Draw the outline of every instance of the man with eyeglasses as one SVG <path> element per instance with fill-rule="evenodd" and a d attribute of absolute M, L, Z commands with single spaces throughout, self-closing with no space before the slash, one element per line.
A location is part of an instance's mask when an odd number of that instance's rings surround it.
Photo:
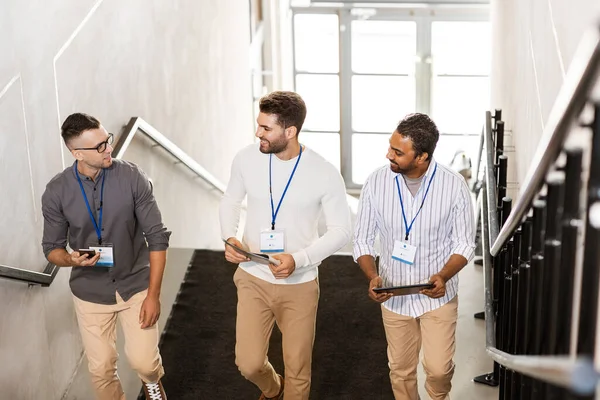
<path fill-rule="evenodd" d="M 136 164 L 111 158 L 113 138 L 96 118 L 78 112 L 67 117 L 61 128 L 63 140 L 75 159 L 75 163 L 53 178 L 48 184 L 42 198 L 42 210 L 44 218 L 43 249 L 48 261 L 60 267 L 72 266 L 70 282 L 77 317 L 96 397 L 100 400 L 122 400 L 126 398 L 117 373 L 116 322 L 119 318 L 125 337 L 125 352 L 130 363 L 142 381 L 146 399 L 167 399 L 160 381 L 164 371 L 158 348 L 159 333 L 156 323 L 160 314 L 160 292 L 170 234 L 164 225 L 148 178 Z"/>

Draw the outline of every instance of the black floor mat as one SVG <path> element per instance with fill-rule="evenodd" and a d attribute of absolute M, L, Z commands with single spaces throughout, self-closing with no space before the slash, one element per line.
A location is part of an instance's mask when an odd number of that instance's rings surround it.
<path fill-rule="evenodd" d="M 235 326 L 237 295 L 232 279 L 236 266 L 224 261 L 223 252 L 196 251 L 161 342 L 161 352 L 166 373 L 163 382 L 169 400 L 258 399 L 260 391 L 241 376 L 234 362 Z M 359 268 L 349 256 L 332 256 L 319 267 L 321 293 L 317 321 L 317 329 L 313 358 L 311 400 L 347 399 L 393 399 L 388 374 L 385 337 L 379 306 L 367 297 L 367 282 Z M 283 373 L 281 349 L 281 335 L 276 325 L 270 343 L 269 359 L 279 373 Z"/>

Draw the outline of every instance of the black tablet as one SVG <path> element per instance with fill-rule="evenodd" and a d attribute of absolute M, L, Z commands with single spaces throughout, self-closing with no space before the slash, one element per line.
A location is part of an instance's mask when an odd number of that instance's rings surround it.
<path fill-rule="evenodd" d="M 225 244 L 231 247 L 239 253 L 247 257 L 251 260 L 258 263 L 266 265 L 272 264 L 277 266 L 280 265 L 280 261 L 269 256 L 270 255 L 249 252 L 236 246 L 224 239 L 222 239 Z"/>
<path fill-rule="evenodd" d="M 426 283 L 424 284 L 420 284 L 401 286 L 387 287 L 379 288 L 375 288 L 372 290 L 376 293 L 390 293 L 395 296 L 406 295 L 419 294 L 420 291 L 424 289 L 431 289 L 435 286 L 431 283 Z"/>

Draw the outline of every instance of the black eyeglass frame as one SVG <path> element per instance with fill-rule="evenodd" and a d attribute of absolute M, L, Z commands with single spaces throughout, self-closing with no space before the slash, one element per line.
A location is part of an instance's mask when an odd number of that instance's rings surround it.
<path fill-rule="evenodd" d="M 95 150 L 99 153 L 103 153 L 106 149 L 107 144 L 108 145 L 112 145 L 112 144 L 114 140 L 114 135 L 110 132 L 107 140 L 100 143 L 95 147 L 87 148 L 76 148 L 72 150 Z"/>

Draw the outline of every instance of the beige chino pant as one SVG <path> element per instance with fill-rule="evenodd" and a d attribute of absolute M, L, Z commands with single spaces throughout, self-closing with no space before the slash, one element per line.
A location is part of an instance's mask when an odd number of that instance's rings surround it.
<path fill-rule="evenodd" d="M 311 379 L 312 352 L 315 334 L 316 317 L 319 295 L 319 285 L 316 279 L 306 283 L 285 285 L 268 283 L 238 268 L 234 275 L 234 282 L 237 288 L 238 299 L 236 329 L 236 364 L 244 377 L 255 384 L 267 397 L 275 397 L 280 389 L 279 379 L 267 356 L 269 341 L 275 322 L 281 331 L 285 374 L 284 400 L 305 400 L 309 398 Z"/>
<path fill-rule="evenodd" d="M 136 294 L 125 302 L 117 292 L 117 305 L 107 305 L 87 302 L 73 296 L 78 321 L 84 349 L 86 353 L 93 386 L 97 400 L 124 400 L 125 396 L 117 372 L 116 325 L 118 319 L 123 329 L 125 340 L 125 352 L 131 367 L 135 370 L 142 381 L 149 383 L 157 382 L 164 374 L 162 363 L 158 348 L 159 334 L 157 325 L 144 329 L 140 329 L 139 318 L 141 306 L 147 294 L 147 289 Z"/>
<path fill-rule="evenodd" d="M 450 302 L 435 310 L 428 312 L 417 318 L 401 315 L 388 310 L 382 306 L 382 316 L 388 344 L 388 358 L 392 388 L 396 400 L 419 400 L 417 384 L 417 369 L 421 344 L 423 344 L 423 365 L 426 376 L 425 388 L 432 400 L 441 400 L 446 399 L 451 389 L 451 382 L 454 372 L 455 334 L 457 318 L 458 297 L 456 296 Z"/>

